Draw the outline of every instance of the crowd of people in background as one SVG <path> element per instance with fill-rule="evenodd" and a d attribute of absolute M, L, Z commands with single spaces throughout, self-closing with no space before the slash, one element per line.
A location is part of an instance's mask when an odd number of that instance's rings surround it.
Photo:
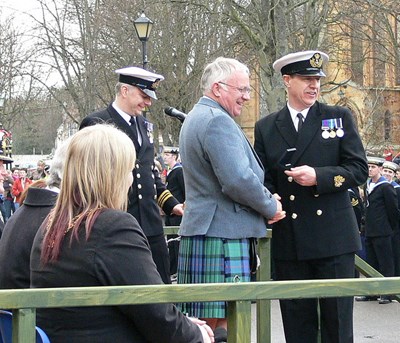
<path fill-rule="evenodd" d="M 6 223 L 11 216 L 21 205 L 26 195 L 26 191 L 33 182 L 39 180 L 44 180 L 48 176 L 49 166 L 42 160 L 37 161 L 37 169 L 32 169 L 17 167 L 6 168 L 7 165 L 11 165 L 12 159 L 8 157 L 0 155 L 0 208 L 1 218 L 0 218 L 2 226 Z"/>
<path fill-rule="evenodd" d="M 399 165 L 393 161 L 384 152 L 383 157 L 372 156 L 368 156 L 369 178 L 363 186 L 355 189 L 349 189 L 349 193 L 352 205 L 359 223 L 360 232 L 362 243 L 362 249 L 358 254 L 369 264 L 384 276 L 388 277 L 393 276 L 400 276 L 400 181 L 399 177 L 400 169 Z M 373 296 L 360 296 L 356 297 L 356 301 L 373 301 L 377 300 L 380 304 L 387 304 L 393 301 L 391 296 L 385 296 L 375 295 Z"/>

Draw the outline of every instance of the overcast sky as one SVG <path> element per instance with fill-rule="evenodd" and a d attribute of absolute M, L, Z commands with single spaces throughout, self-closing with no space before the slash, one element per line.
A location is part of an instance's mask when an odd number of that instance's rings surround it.
<path fill-rule="evenodd" d="M 23 13 L 28 13 L 33 14 L 35 8 L 37 9 L 39 4 L 34 0 L 0 0 L 0 6 L 2 14 L 3 19 L 11 15 L 14 15 L 15 20 L 18 25 L 25 25 L 28 17 Z"/>
<path fill-rule="evenodd" d="M 33 0 L 1 0 L 1 2 L 0 7 L 1 7 L 6 11 L 14 11 L 12 10 L 21 11 L 25 11 L 34 7 L 38 7 L 37 1 Z"/>

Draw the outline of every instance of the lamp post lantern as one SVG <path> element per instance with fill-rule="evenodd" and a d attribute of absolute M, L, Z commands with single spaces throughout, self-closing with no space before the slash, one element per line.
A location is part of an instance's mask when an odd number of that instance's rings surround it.
<path fill-rule="evenodd" d="M 139 39 L 142 43 L 143 66 L 143 69 L 146 69 L 146 66 L 148 62 L 147 57 L 147 42 L 149 38 L 153 23 L 150 19 L 145 16 L 144 11 L 134 22 L 134 26 Z"/>

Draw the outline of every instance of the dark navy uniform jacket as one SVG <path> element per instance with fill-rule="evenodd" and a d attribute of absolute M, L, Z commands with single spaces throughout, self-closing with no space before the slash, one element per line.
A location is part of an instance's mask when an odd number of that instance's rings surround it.
<path fill-rule="evenodd" d="M 399 221 L 399 216 L 398 201 L 396 191 L 392 184 L 391 184 L 383 177 L 381 177 L 374 188 L 369 192 L 367 192 L 366 223 L 365 232 L 366 237 L 388 236 L 398 229 Z"/>
<path fill-rule="evenodd" d="M 266 169 L 265 185 L 273 193 L 278 193 L 282 198 L 283 209 L 287 212 L 286 218 L 273 225 L 273 253 L 275 258 L 286 260 L 303 260 L 330 257 L 357 251 L 361 249 L 358 226 L 348 193 L 348 188 L 363 184 L 368 176 L 368 167 L 364 149 L 351 114 L 348 110 L 342 107 L 330 106 L 317 102 L 310 108 L 300 134 L 296 131 L 287 106 L 281 110 L 265 117 L 257 122 L 255 128 L 255 148 Z M 307 165 L 316 169 L 317 185 L 310 187 L 301 186 L 284 173 L 284 168 L 278 163 L 285 150 L 293 147 L 297 149 L 291 161 L 293 166 Z M 323 139 L 322 120 L 341 118 L 343 135 Z"/>
<path fill-rule="evenodd" d="M 177 163 L 171 170 L 168 174 L 166 178 L 166 187 L 180 203 L 185 203 L 185 191 L 183 171 L 181 164 Z M 179 226 L 181 222 L 182 216 L 178 216 L 173 214 L 171 215 L 166 215 L 166 225 Z"/>
<path fill-rule="evenodd" d="M 137 154 L 137 158 L 133 172 L 134 180 L 129 195 L 128 211 L 136 218 L 147 237 L 163 234 L 163 225 L 158 205 L 162 208 L 165 213 L 171 213 L 174 206 L 179 203 L 166 188 L 160 179 L 158 171 L 155 166 L 154 161 L 153 126 L 147 119 L 142 116 L 136 116 L 137 123 L 142 139 L 142 144 Z M 133 133 L 130 126 L 118 113 L 111 104 L 105 109 L 91 114 L 84 118 L 80 126 L 81 129 L 87 126 L 106 122 L 114 125 L 119 129 L 123 131 L 134 141 Z"/>
<path fill-rule="evenodd" d="M 348 189 L 350 200 L 357 220 L 358 226 L 361 232 L 363 229 L 363 221 L 365 221 L 365 209 L 363 201 L 360 195 L 360 193 L 358 187 L 354 187 Z"/>

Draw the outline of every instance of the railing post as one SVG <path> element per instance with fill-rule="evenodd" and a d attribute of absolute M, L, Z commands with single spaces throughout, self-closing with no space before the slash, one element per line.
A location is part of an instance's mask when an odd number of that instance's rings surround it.
<path fill-rule="evenodd" d="M 232 301 L 228 303 L 228 342 L 243 343 L 247 343 L 251 342 L 251 301 Z"/>
<path fill-rule="evenodd" d="M 36 343 L 36 332 L 35 328 L 36 318 L 36 309 L 29 308 L 29 309 L 23 308 L 25 309 L 13 310 L 12 328 L 13 326 L 12 335 L 12 343 Z"/>
<path fill-rule="evenodd" d="M 360 257 L 357 255 L 355 255 L 355 264 L 358 271 L 362 274 L 368 277 L 384 277 L 383 275 L 376 270 L 366 262 Z M 392 295 L 392 298 L 400 302 L 400 294 L 395 294 L 397 295 Z"/>
<path fill-rule="evenodd" d="M 271 300 L 257 300 L 257 343 L 271 343 Z M 265 238 L 259 239 L 258 244 L 258 252 L 261 263 L 260 267 L 257 273 L 257 281 L 271 281 L 271 243 L 272 231 L 268 230 Z"/>

